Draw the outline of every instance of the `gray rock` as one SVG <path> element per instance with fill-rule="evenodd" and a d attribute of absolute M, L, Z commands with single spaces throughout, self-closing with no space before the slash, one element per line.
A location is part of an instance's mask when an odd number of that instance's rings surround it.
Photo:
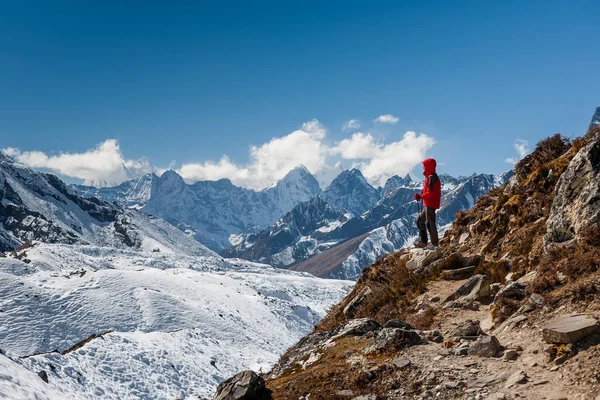
<path fill-rule="evenodd" d="M 411 364 L 411 361 L 407 358 L 403 357 L 399 357 L 394 360 L 393 363 L 394 366 L 399 369 L 402 369 Z"/>
<path fill-rule="evenodd" d="M 475 342 L 469 347 L 468 354 L 472 356 L 488 357 L 493 357 L 501 350 L 501 346 L 499 342 L 495 336 L 484 336 L 479 339 Z"/>
<path fill-rule="evenodd" d="M 518 357 L 518 353 L 517 351 L 513 349 L 509 349 L 504 352 L 503 358 L 507 360 L 516 360 Z"/>
<path fill-rule="evenodd" d="M 239 373 L 233 377 L 221 383 L 217 388 L 217 392 L 213 400 L 272 400 L 271 392 L 266 388 L 264 380 L 255 373 L 248 370 Z"/>
<path fill-rule="evenodd" d="M 49 382 L 47 372 L 43 370 L 39 372 L 38 371 L 38 376 L 46 383 L 48 383 Z"/>
<path fill-rule="evenodd" d="M 458 325 L 450 334 L 449 336 L 453 337 L 468 336 L 478 336 L 484 334 L 480 326 L 479 321 L 467 320 Z"/>
<path fill-rule="evenodd" d="M 410 330 L 416 329 L 409 324 L 403 321 L 396 319 L 391 319 L 385 324 L 385 328 L 398 328 Z"/>
<path fill-rule="evenodd" d="M 594 318 L 581 314 L 572 314 L 570 315 L 565 315 L 554 319 L 545 326 L 542 329 L 543 338 L 546 343 L 554 343 L 558 344 L 563 343 L 575 343 L 587 336 L 597 331 L 600 327 L 599 322 Z"/>
<path fill-rule="evenodd" d="M 354 319 L 347 322 L 339 328 L 332 338 L 336 338 L 348 336 L 361 336 L 369 332 L 372 332 L 381 329 L 381 325 L 377 321 L 367 318 L 361 318 L 357 319 Z"/>
<path fill-rule="evenodd" d="M 524 371 L 520 370 L 519 370 L 508 377 L 505 384 L 505 388 L 510 388 L 518 384 L 524 384 L 528 382 L 528 378 Z"/>
<path fill-rule="evenodd" d="M 465 347 L 460 347 L 454 350 L 454 355 L 459 356 L 463 356 L 468 355 L 469 347 L 470 346 L 463 346 Z"/>
<path fill-rule="evenodd" d="M 437 247 L 431 250 L 427 249 L 418 248 L 410 250 L 411 258 L 406 264 L 406 268 L 412 271 L 423 268 L 441 257 L 443 252 Z"/>
<path fill-rule="evenodd" d="M 567 168 L 561 176 L 556 184 L 552 206 L 547 222 L 547 231 L 544 237 L 544 243 L 546 247 L 556 244 L 566 243 L 573 239 L 577 239 L 579 234 L 588 227 L 600 225 L 600 176 L 600 136 L 596 136 L 593 140 L 580 150 L 576 156 L 572 159 Z"/>
<path fill-rule="evenodd" d="M 373 342 L 366 346 L 364 352 L 368 354 L 388 350 L 395 350 L 421 343 L 421 337 L 415 331 L 396 328 L 384 328 L 377 332 Z"/>
<path fill-rule="evenodd" d="M 494 385 L 506 381 L 509 376 L 507 372 L 503 372 L 494 374 L 481 377 L 477 377 L 473 378 L 468 381 L 468 387 L 471 388 L 479 388 L 479 389 Z"/>
<path fill-rule="evenodd" d="M 372 292 L 371 288 L 367 285 L 367 286 L 363 287 L 361 291 L 347 304 L 343 311 L 344 316 L 348 319 L 353 318 L 356 311 L 364 302 L 365 300 Z"/>
<path fill-rule="evenodd" d="M 456 300 L 460 298 L 464 298 L 472 300 L 480 300 L 484 299 L 489 296 L 490 284 L 490 279 L 487 275 L 479 274 L 470 278 L 462 285 L 451 295 L 444 301 L 445 303 Z"/>
<path fill-rule="evenodd" d="M 545 302 L 545 300 L 543 296 L 536 293 L 532 293 L 528 301 L 530 305 L 534 307 L 538 307 L 544 304 Z"/>

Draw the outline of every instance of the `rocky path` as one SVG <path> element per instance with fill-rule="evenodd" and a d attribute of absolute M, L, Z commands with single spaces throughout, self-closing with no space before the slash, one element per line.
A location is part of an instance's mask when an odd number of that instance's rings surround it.
<path fill-rule="evenodd" d="M 437 320 L 441 321 L 437 327 L 445 340 L 441 343 L 429 342 L 425 344 L 407 348 L 401 355 L 410 361 L 411 368 L 417 369 L 422 377 L 418 383 L 427 388 L 424 395 L 417 397 L 424 399 L 451 399 L 455 398 L 472 399 L 595 399 L 600 389 L 600 365 L 598 365 L 600 350 L 583 343 L 579 352 L 558 362 L 549 360 L 549 352 L 554 348 L 543 342 L 541 326 L 529 322 L 529 317 L 525 315 L 499 327 L 493 327 L 490 316 L 490 306 L 482 304 L 476 309 L 440 309 Z M 455 281 L 436 281 L 431 283 L 427 291 L 416 301 L 436 307 L 442 307 L 441 301 L 447 298 L 468 280 Z M 465 347 L 473 348 L 476 335 L 471 335 L 477 326 L 485 334 L 496 337 L 501 347 L 493 350 L 494 356 L 472 355 Z M 459 333 L 468 338 L 457 339 Z"/>

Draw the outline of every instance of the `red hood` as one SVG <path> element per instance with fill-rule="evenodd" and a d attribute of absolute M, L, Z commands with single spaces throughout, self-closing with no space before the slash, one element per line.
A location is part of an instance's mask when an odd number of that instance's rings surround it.
<path fill-rule="evenodd" d="M 425 160 L 421 163 L 424 165 L 424 170 L 423 174 L 427 177 L 436 172 L 436 164 L 437 166 L 435 159 L 431 158 L 429 158 Z"/>

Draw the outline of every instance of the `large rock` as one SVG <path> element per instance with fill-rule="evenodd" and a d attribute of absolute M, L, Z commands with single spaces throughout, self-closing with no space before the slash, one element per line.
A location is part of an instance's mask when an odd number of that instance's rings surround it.
<path fill-rule="evenodd" d="M 494 357 L 502 348 L 498 340 L 495 336 L 483 336 L 475 342 L 469 346 L 468 354 L 472 356 L 488 357 Z"/>
<path fill-rule="evenodd" d="M 449 336 L 453 337 L 472 336 L 477 336 L 485 334 L 480 326 L 479 321 L 474 321 L 469 319 L 461 323 L 452 331 L 451 331 Z"/>
<path fill-rule="evenodd" d="M 442 254 L 441 250 L 437 247 L 433 249 L 416 248 L 410 250 L 411 258 L 406 264 L 407 269 L 411 271 L 417 270 L 422 268 L 441 258 Z"/>
<path fill-rule="evenodd" d="M 597 331 L 600 327 L 599 323 L 595 318 L 580 314 L 574 314 L 570 315 L 566 315 L 553 319 L 550 323 L 543 327 L 542 332 L 544 340 L 548 343 L 565 343 L 575 343 L 585 337 Z"/>
<path fill-rule="evenodd" d="M 333 339 L 341 337 L 350 336 L 361 336 L 369 332 L 375 331 L 381 329 L 381 325 L 377 321 L 367 318 L 360 318 L 358 319 L 350 320 L 340 327 L 334 335 Z"/>
<path fill-rule="evenodd" d="M 572 159 L 569 165 L 558 181 L 555 190 L 555 194 L 547 224 L 547 232 L 544 238 L 544 242 L 546 246 L 554 244 L 567 242 L 578 237 L 579 233 L 588 227 L 600 224 L 600 174 L 600 136 L 596 136 L 593 140 L 580 150 L 576 156 Z"/>
<path fill-rule="evenodd" d="M 480 300 L 484 299 L 490 295 L 490 279 L 487 275 L 479 274 L 470 278 L 443 302 L 445 303 L 456 300 L 460 298 L 464 298 L 467 300 Z"/>
<path fill-rule="evenodd" d="M 384 328 L 377 332 L 373 341 L 364 350 L 366 354 L 387 350 L 398 350 L 402 348 L 421 343 L 421 338 L 417 332 L 412 330 L 407 330 L 399 328 Z"/>
<path fill-rule="evenodd" d="M 264 380 L 255 373 L 248 370 L 239 373 L 233 377 L 223 382 L 218 386 L 216 395 L 213 400 L 272 400 L 271 392 L 266 388 Z"/>

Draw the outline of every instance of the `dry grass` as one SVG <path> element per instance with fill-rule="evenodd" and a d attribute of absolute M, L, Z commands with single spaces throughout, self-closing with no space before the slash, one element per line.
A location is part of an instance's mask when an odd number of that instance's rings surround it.
<path fill-rule="evenodd" d="M 406 373 L 391 367 L 392 353 L 381 353 L 365 356 L 362 352 L 369 340 L 362 337 L 346 337 L 338 340 L 335 346 L 322 354 L 319 360 L 305 369 L 298 367 L 279 377 L 268 381 L 266 386 L 273 391 L 274 400 L 296 399 L 309 394 L 311 399 L 325 400 L 348 399 L 348 396 L 341 396 L 336 393 L 342 390 L 352 390 L 355 396 L 362 394 L 382 393 L 389 388 L 379 384 L 382 380 L 402 382 L 402 374 Z M 377 367 L 366 369 L 360 367 L 356 368 L 351 367 L 350 362 L 352 358 L 359 358 L 362 365 L 377 365 Z"/>
<path fill-rule="evenodd" d="M 390 319 L 403 319 L 407 318 L 410 302 L 426 290 L 426 278 L 416 276 L 406 269 L 406 260 L 401 257 L 405 252 L 400 252 L 385 257 L 363 271 L 353 291 L 340 303 L 334 307 L 316 328 L 317 332 L 328 331 L 342 324 L 345 320 L 343 309 L 365 286 L 369 286 L 372 292 L 354 314 L 354 318 L 361 318 L 366 317 L 374 319 L 383 325 Z"/>

